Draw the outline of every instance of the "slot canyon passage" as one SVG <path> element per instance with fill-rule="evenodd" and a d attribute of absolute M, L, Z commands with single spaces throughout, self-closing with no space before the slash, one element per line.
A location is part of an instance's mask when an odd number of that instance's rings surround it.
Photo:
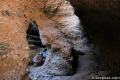
<path fill-rule="evenodd" d="M 119 60 L 120 54 L 120 33 L 119 29 L 120 22 L 120 18 L 119 14 L 120 6 L 119 7 L 120 1 L 118 0 L 1 0 L 0 3 L 0 80 L 85 80 L 92 79 L 92 77 L 109 76 L 120 76 L 120 64 L 120 58 Z"/>

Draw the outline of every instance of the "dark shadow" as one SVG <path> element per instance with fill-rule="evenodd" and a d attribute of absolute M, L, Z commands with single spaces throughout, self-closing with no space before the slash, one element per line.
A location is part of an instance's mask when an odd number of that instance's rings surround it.
<path fill-rule="evenodd" d="M 95 46 L 97 48 L 100 50 L 100 59 L 101 63 L 106 65 L 106 66 L 111 68 L 113 74 L 115 71 L 115 73 L 119 71 L 120 69 L 120 53 L 119 55 L 120 51 L 120 16 L 113 14 L 107 13 L 107 11 L 93 10 L 87 7 L 81 6 L 77 5 L 79 6 L 74 6 L 75 8 L 75 12 L 78 17 L 79 15 L 79 17 L 82 22 L 84 29 L 85 33 L 86 31 L 87 36 L 92 42 Z"/>
<path fill-rule="evenodd" d="M 79 55 L 82 55 L 80 56 L 84 55 L 84 53 L 76 51 L 77 50 L 72 49 L 71 54 L 71 55 L 73 58 L 72 65 L 73 69 L 73 73 L 77 73 L 76 72 L 78 68 L 79 62 L 78 64 Z"/>
<path fill-rule="evenodd" d="M 46 46 L 42 44 L 40 37 L 40 35 L 37 23 L 34 21 L 30 22 L 30 23 L 26 32 L 27 36 L 26 34 L 26 38 L 28 42 L 29 46 L 31 49 L 36 48 L 45 48 Z"/>

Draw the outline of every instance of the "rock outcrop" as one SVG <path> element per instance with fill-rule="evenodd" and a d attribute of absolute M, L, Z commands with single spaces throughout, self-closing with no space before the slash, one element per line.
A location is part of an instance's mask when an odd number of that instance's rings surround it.
<path fill-rule="evenodd" d="M 104 2 L 108 0 L 103 0 L 99 2 L 98 0 L 90 0 L 92 1 L 86 0 L 14 0 L 10 1 L 6 0 L 0 2 L 0 57 L 0 80 L 20 80 L 24 79 L 24 76 L 27 69 L 29 71 L 28 75 L 30 79 L 35 80 L 87 80 L 87 79 L 92 77 L 93 76 L 105 76 L 104 74 L 100 75 L 95 75 L 94 73 L 98 74 L 103 73 L 107 74 L 104 70 L 102 71 L 98 70 L 99 66 L 96 62 L 96 51 L 92 43 L 90 43 L 84 32 L 85 31 L 88 33 L 90 38 L 92 38 L 95 45 L 95 47 L 100 48 L 100 50 L 102 46 L 102 51 L 100 54 L 104 55 L 104 52 L 106 57 L 102 57 L 103 61 L 107 56 L 107 54 L 105 52 L 110 53 L 109 49 L 114 49 L 111 51 L 117 52 L 116 56 L 118 55 L 119 51 L 115 51 L 120 47 L 113 43 L 111 44 L 116 47 L 111 47 L 109 48 L 108 42 L 112 42 L 112 40 L 114 40 L 114 36 L 117 34 L 119 37 L 119 31 L 118 26 L 115 30 L 113 26 L 117 26 L 117 24 L 119 24 L 118 18 L 113 18 L 113 17 L 118 15 L 119 11 L 119 7 L 115 7 L 115 6 L 111 8 L 107 6 L 111 6 L 109 3 L 103 6 L 101 5 L 100 8 L 97 4 L 103 4 Z M 47 49 L 48 54 L 42 66 L 27 66 L 31 55 L 31 49 L 29 45 L 29 41 L 27 39 L 27 31 L 30 24 L 35 21 L 38 27 L 39 31 L 38 30 L 39 43 Z M 109 31 L 105 33 L 104 31 L 107 31 L 107 29 L 113 30 L 112 29 L 118 32 L 113 32 L 114 35 L 108 36 L 110 32 Z M 117 59 L 113 60 L 113 62 L 109 64 L 111 66 L 112 64 L 119 63 L 119 61 L 117 62 L 118 57 Z M 112 27 L 108 28 L 105 28 L 110 21 L 112 25 Z M 113 0 L 109 1 L 115 2 L 111 4 L 117 4 L 117 0 L 111 1 Z M 108 39 L 113 39 L 107 42 L 105 41 L 105 39 L 110 40 Z M 119 70 L 119 65 L 116 64 L 117 66 L 117 70 Z M 114 13 L 113 9 L 116 9 L 115 13 Z M 109 12 L 109 17 L 106 17 Z M 71 5 L 69 1 L 71 1 L 72 5 Z M 73 5 L 75 7 L 75 11 L 73 7 Z M 104 26 L 103 22 L 104 23 L 107 22 Z M 119 42 L 119 39 L 117 39 L 117 42 Z M 111 52 L 110 59 L 111 58 L 112 54 Z M 100 41 L 102 38 L 102 42 Z M 96 5 L 94 6 L 95 3 Z M 110 19 L 111 21 L 108 20 Z M 81 22 L 82 19 L 82 24 Z M 116 21 L 118 22 L 113 22 Z M 104 42 L 105 44 L 102 43 Z M 38 47 L 41 48 L 40 46 Z M 42 51 L 41 49 L 39 50 Z M 88 76 L 87 78 L 85 77 Z"/>
<path fill-rule="evenodd" d="M 96 64 L 94 60 L 95 56 L 94 55 L 93 47 L 92 45 L 88 43 L 88 39 L 85 36 L 83 30 L 83 28 L 78 17 L 74 14 L 74 10 L 69 1 L 65 0 L 48 0 L 45 5 L 44 10 L 45 13 L 51 21 L 55 22 L 56 25 L 54 27 L 48 26 L 50 27 L 44 27 L 40 29 L 42 34 L 41 36 L 43 40 L 43 44 L 48 48 L 49 53 L 43 66 L 39 67 L 34 67 L 30 66 L 29 69 L 29 75 L 32 80 L 36 79 L 39 80 L 45 80 L 49 79 L 54 80 L 70 80 L 79 79 L 81 75 L 81 80 L 82 79 L 83 79 L 82 77 L 84 77 L 88 75 L 93 68 L 95 68 Z M 79 61 L 79 68 L 77 74 L 79 76 L 70 76 L 76 71 L 73 71 L 73 67 L 74 65 L 70 63 L 72 62 L 74 58 L 78 58 L 76 57 L 72 57 L 75 55 L 79 56 L 81 52 L 82 52 L 84 56 L 80 57 L 81 58 Z M 51 47 L 46 46 L 49 44 Z M 76 62 L 73 63 L 77 63 L 77 60 Z M 52 31 L 49 30 L 52 29 Z M 73 49 L 74 51 L 74 52 L 72 51 Z M 85 60 L 86 62 L 83 61 Z M 68 76 L 69 74 L 69 78 Z M 79 53 L 76 53 L 77 52 Z"/>
<path fill-rule="evenodd" d="M 41 36 L 43 40 L 44 45 L 46 45 L 48 44 L 52 46 L 50 47 L 47 46 L 48 50 L 49 48 L 49 53 L 47 58 L 46 59 L 45 64 L 44 62 L 43 66 L 35 68 L 35 67 L 30 68 L 30 76 L 33 80 L 34 79 L 36 78 L 41 80 L 44 78 L 42 77 L 53 76 L 65 76 L 69 75 L 73 73 L 72 68 L 72 64 L 69 62 L 72 62 L 73 56 L 71 55 L 72 53 L 72 49 L 75 49 L 76 45 L 78 46 L 80 44 L 79 40 L 75 43 L 70 41 L 75 41 L 74 37 L 75 38 L 79 38 L 80 40 L 80 32 L 79 27 L 80 25 L 78 17 L 74 14 L 74 10 L 73 8 L 68 1 L 64 0 L 54 1 L 56 0 L 48 0 L 45 6 L 44 11 L 49 18 L 51 20 L 57 24 L 53 27 L 49 26 L 50 27 L 45 27 L 42 29 L 41 30 L 42 35 Z M 49 30 L 52 29 L 52 31 Z M 73 19 L 75 20 L 70 20 Z M 72 39 L 74 40 L 71 40 Z"/>
<path fill-rule="evenodd" d="M 29 68 L 30 72 L 29 76 L 30 76 L 31 79 L 37 78 L 39 80 L 43 80 L 50 79 L 50 77 L 55 76 L 65 76 L 63 79 L 67 79 L 69 78 L 65 75 L 72 75 L 74 72 L 72 62 L 74 60 L 74 56 L 77 52 L 79 53 L 80 51 L 86 54 L 90 54 L 91 56 L 91 48 L 90 46 L 86 46 L 87 40 L 83 35 L 84 35 L 82 31 L 82 26 L 78 17 L 74 14 L 74 10 L 69 1 L 65 0 L 29 0 L 31 1 L 25 0 L 27 1 L 21 0 L 11 0 L 13 1 L 3 0 L 5 1 L 0 1 L 0 6 L 1 4 L 0 11 L 0 37 L 1 35 L 0 42 L 0 79 L 3 80 L 22 80 L 29 60 L 30 52 L 31 51 L 27 42 L 26 36 L 27 34 L 26 32 L 30 23 L 35 20 L 37 24 L 39 29 L 40 34 L 40 38 L 42 42 L 43 45 L 45 45 L 49 53 L 47 58 L 46 56 L 46 60 L 43 65 L 43 66 L 39 67 L 35 67 Z M 59 77 L 55 78 L 57 77 L 53 78 L 56 79 Z"/>
<path fill-rule="evenodd" d="M 26 40 L 26 32 L 28 25 L 29 24 L 31 19 L 35 20 L 39 22 L 42 18 L 42 21 L 45 20 L 45 16 L 44 18 L 41 11 L 40 13 L 40 11 L 44 4 L 44 1 L 40 0 L 39 2 L 35 2 L 34 0 L 27 1 L 21 0 L 11 0 L 13 1 L 3 0 L 5 1 L 0 1 L 0 35 L 0 80 L 21 80 L 25 73 L 27 64 L 28 64 L 29 56 L 29 52 L 30 52 L 28 44 Z M 40 20 L 34 19 L 32 18 L 38 18 L 39 15 Z M 46 21 L 47 23 L 47 20 Z"/>

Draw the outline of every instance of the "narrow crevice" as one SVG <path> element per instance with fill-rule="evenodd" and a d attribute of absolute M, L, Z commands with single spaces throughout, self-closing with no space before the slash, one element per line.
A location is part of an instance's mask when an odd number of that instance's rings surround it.
<path fill-rule="evenodd" d="M 72 65 L 74 73 L 73 71 L 74 75 L 77 71 L 78 67 L 79 62 L 78 64 L 79 52 L 75 51 L 77 50 L 72 49 L 71 57 L 72 56 L 73 56 Z"/>
<path fill-rule="evenodd" d="M 27 36 L 26 34 L 26 38 L 28 42 L 30 49 L 33 49 L 36 48 L 34 49 L 39 48 L 45 48 L 46 46 L 42 44 L 40 37 L 40 35 L 37 23 L 34 21 L 30 22 L 30 23 L 26 32 Z"/>
<path fill-rule="evenodd" d="M 36 66 L 42 66 L 46 58 L 47 54 L 46 50 L 47 52 L 46 46 L 42 44 L 42 40 L 41 40 L 39 31 L 37 23 L 35 21 L 31 21 L 33 22 L 30 22 L 28 28 L 26 32 L 26 37 L 30 50 L 31 50 L 30 55 L 30 60 L 28 64 L 28 66 L 33 66 L 31 65 Z"/>

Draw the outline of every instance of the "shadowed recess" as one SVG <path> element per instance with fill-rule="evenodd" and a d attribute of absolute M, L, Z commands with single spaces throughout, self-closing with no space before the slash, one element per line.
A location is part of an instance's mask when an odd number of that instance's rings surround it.
<path fill-rule="evenodd" d="M 40 35 L 37 23 L 34 21 L 30 22 L 30 23 L 26 32 L 27 36 L 26 34 L 26 38 L 28 42 L 29 46 L 31 49 L 36 48 L 45 48 L 45 45 L 42 44 L 40 37 Z"/>

